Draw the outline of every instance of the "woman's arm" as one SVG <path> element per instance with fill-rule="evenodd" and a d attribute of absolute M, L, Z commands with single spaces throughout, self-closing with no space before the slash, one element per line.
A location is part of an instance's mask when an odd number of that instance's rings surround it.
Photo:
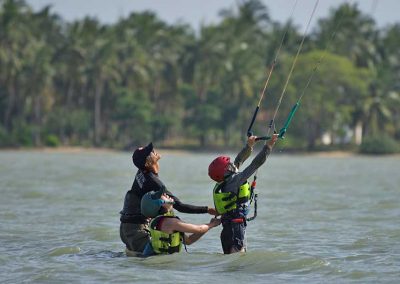
<path fill-rule="evenodd" d="M 173 208 L 180 212 L 184 213 L 195 214 L 200 214 L 209 213 L 209 208 L 206 206 L 197 206 L 188 204 L 181 202 L 181 200 L 170 192 L 171 191 L 167 190 L 164 192 L 173 199 L 175 203 Z"/>
<path fill-rule="evenodd" d="M 208 224 L 198 225 L 182 222 L 181 220 L 174 218 L 166 218 L 162 225 L 160 229 L 164 232 L 169 233 L 169 234 L 177 231 L 185 233 L 193 233 L 189 236 L 185 235 L 185 244 L 190 245 L 195 242 L 199 239 L 207 232 L 212 228 L 219 225 L 222 222 L 218 219 L 212 218 Z"/>

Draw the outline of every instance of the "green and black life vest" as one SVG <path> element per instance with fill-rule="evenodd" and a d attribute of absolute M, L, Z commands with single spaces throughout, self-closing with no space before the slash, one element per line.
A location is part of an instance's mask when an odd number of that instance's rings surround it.
<path fill-rule="evenodd" d="M 246 202 L 250 199 L 251 193 L 250 189 L 250 185 L 247 181 L 240 186 L 239 190 L 237 195 L 230 192 L 222 192 L 221 190 L 225 184 L 225 180 L 224 182 L 217 183 L 214 188 L 213 193 L 213 198 L 215 207 L 219 214 L 224 214 L 237 208 L 237 205 Z"/>
<path fill-rule="evenodd" d="M 169 234 L 163 232 L 159 230 L 157 230 L 157 226 L 160 221 L 164 218 L 178 218 L 177 216 L 165 215 L 161 215 L 156 217 L 152 220 L 150 224 L 150 228 L 151 244 L 155 253 L 158 254 L 170 254 L 182 251 L 181 250 L 183 239 L 183 232 L 176 232 Z"/>

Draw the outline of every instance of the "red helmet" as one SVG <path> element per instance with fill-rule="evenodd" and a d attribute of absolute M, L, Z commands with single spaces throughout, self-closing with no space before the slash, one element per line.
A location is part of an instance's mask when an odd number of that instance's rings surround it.
<path fill-rule="evenodd" d="M 230 158 L 227 156 L 219 156 L 210 163 L 208 170 L 208 174 L 210 178 L 217 182 L 222 182 L 224 179 L 224 175 L 230 162 Z"/>

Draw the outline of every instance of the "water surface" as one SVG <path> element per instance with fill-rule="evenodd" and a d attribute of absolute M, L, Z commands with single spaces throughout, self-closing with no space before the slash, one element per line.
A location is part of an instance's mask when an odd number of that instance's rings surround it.
<path fill-rule="evenodd" d="M 213 229 L 199 241 L 188 248 L 188 253 L 153 257 L 147 259 L 126 257 L 119 236 L 119 216 L 125 192 L 130 188 L 134 172 L 130 153 L 96 152 L 80 152 L 70 153 L 27 151 L 0 151 L 0 279 L 2 283 L 40 282 L 55 283 L 61 282 L 97 283 L 101 282 L 132 283 L 158 282 L 171 283 L 202 283 L 206 281 L 240 283 L 250 281 L 254 283 L 396 283 L 400 277 L 400 159 L 396 157 L 328 157 L 279 155 L 273 154 L 258 173 L 259 216 L 248 225 L 248 253 L 226 256 L 222 254 L 219 238 L 220 227 Z M 185 202 L 200 205 L 212 205 L 211 190 L 213 186 L 207 175 L 208 164 L 214 157 L 210 154 L 165 153 L 161 161 L 161 176 L 168 188 Z M 210 219 L 208 215 L 177 214 L 187 222 L 204 223 Z"/>

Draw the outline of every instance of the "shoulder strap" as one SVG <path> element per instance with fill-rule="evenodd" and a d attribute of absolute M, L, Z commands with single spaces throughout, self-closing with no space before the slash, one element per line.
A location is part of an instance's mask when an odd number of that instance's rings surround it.
<path fill-rule="evenodd" d="M 216 184 L 214 190 L 215 193 L 217 193 L 221 192 L 221 189 L 225 186 L 226 182 L 225 179 L 224 181 Z"/>

